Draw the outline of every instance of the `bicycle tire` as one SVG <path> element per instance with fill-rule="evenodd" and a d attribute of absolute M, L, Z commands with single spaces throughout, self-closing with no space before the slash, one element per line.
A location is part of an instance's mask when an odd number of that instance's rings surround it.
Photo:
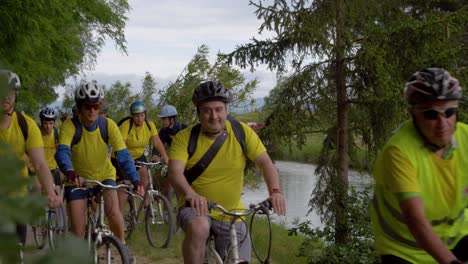
<path fill-rule="evenodd" d="M 160 194 L 154 194 L 153 197 L 152 206 L 148 206 L 146 210 L 145 217 L 145 226 L 147 238 L 151 246 L 161 248 L 167 248 L 172 238 L 174 227 L 174 217 L 171 208 L 170 204 L 166 197 Z"/>
<path fill-rule="evenodd" d="M 127 246 L 126 246 L 116 237 L 112 235 L 104 235 L 100 243 L 96 245 L 95 252 L 94 251 L 96 263 L 101 264 L 109 264 L 113 263 L 118 264 L 131 264 L 130 252 Z"/>
<path fill-rule="evenodd" d="M 131 236 L 136 226 L 137 217 L 136 206 L 134 203 L 133 197 L 130 195 L 128 195 L 127 200 L 128 205 L 124 211 L 124 215 L 125 233 L 125 238 L 126 240 L 130 239 Z"/>
<path fill-rule="evenodd" d="M 45 213 L 45 214 L 40 217 L 35 225 L 32 225 L 33 236 L 36 248 L 40 249 L 44 248 L 46 243 L 48 231 L 48 212 Z"/>
<path fill-rule="evenodd" d="M 50 249 L 54 250 L 56 246 L 56 240 L 57 238 L 65 236 L 68 231 L 68 219 L 66 209 L 64 205 L 63 205 L 55 209 L 49 210 L 48 216 L 48 240 Z"/>
<path fill-rule="evenodd" d="M 269 263 L 271 251 L 272 241 L 272 234 L 271 219 L 269 213 L 266 209 L 259 209 L 253 213 L 250 220 L 249 229 L 249 235 L 251 240 L 251 244 L 252 249 L 259 263 Z M 265 225 L 264 221 L 266 221 L 268 226 L 267 234 L 262 234 L 261 241 L 255 239 L 252 235 L 253 230 L 257 230 L 254 228 L 256 221 L 255 222 L 256 217 L 258 221 L 259 216 L 257 215 L 261 215 L 265 217 L 261 217 L 263 221 L 256 222 L 260 225 Z M 262 241 L 264 243 L 258 243 Z"/>

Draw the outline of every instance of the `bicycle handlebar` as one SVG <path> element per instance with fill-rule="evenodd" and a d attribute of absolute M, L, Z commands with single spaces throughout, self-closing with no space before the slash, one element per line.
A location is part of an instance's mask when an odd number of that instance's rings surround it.
<path fill-rule="evenodd" d="M 76 190 L 87 190 L 88 188 L 95 187 L 89 185 L 90 183 L 95 184 L 96 184 L 104 189 L 115 189 L 113 190 L 124 188 L 129 188 L 130 186 L 125 184 L 121 184 L 117 185 L 116 186 L 103 184 L 102 182 L 96 180 L 92 180 L 86 179 L 85 181 L 84 179 L 83 186 L 85 187 L 76 187 L 76 188 L 72 190 L 72 192 Z"/>
<path fill-rule="evenodd" d="M 138 161 L 139 160 L 135 161 L 135 165 L 138 166 L 152 167 L 159 166 L 166 166 L 166 164 L 161 161 L 155 162 L 148 162 Z"/>
<path fill-rule="evenodd" d="M 244 210 L 246 211 L 238 212 L 232 212 L 226 209 L 222 206 L 214 202 L 208 201 L 208 206 L 209 210 L 218 210 L 222 212 L 224 214 L 229 215 L 227 216 L 238 217 L 247 216 L 260 209 L 271 210 L 272 206 L 270 201 L 268 199 L 256 204 L 251 204 L 249 205 L 249 209 Z"/>

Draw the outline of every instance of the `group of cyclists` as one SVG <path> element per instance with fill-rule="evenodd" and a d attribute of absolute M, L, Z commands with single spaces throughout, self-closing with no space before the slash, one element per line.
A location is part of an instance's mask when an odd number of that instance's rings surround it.
<path fill-rule="evenodd" d="M 153 122 L 147 120 L 145 105 L 140 101 L 130 104 L 130 116 L 122 120 L 117 124 L 107 116 L 107 109 L 103 109 L 104 90 L 94 82 L 88 82 L 78 86 L 75 91 L 75 105 L 72 117 L 63 117 L 59 131 L 56 127 L 57 113 L 53 108 L 47 107 L 41 110 L 39 114 L 40 122 L 39 126 L 26 114 L 15 109 L 15 105 L 21 85 L 19 77 L 13 72 L 3 69 L 0 74 L 3 83 L 10 93 L 3 99 L 3 108 L 4 118 L 1 119 L 0 140 L 12 146 L 18 158 L 31 161 L 31 168 L 39 178 L 39 183 L 49 200 L 49 207 L 54 208 L 62 205 L 62 190 L 67 204 L 71 231 L 75 235 L 81 238 L 85 237 L 86 223 L 87 198 L 90 192 L 97 192 L 98 187 L 87 189 L 80 188 L 86 180 L 97 180 L 107 185 L 114 185 L 118 182 L 131 184 L 136 192 L 142 196 L 148 183 L 148 171 L 143 169 L 136 169 L 135 161 L 146 161 L 145 148 L 149 145 L 154 146 L 150 156 L 153 161 L 161 161 L 169 165 L 169 181 L 179 194 L 179 208 L 193 207 L 193 213 L 186 210 L 179 210 L 181 226 L 186 232 L 183 249 L 185 263 L 201 263 L 204 252 L 200 242 L 207 241 L 209 225 L 219 220 L 211 220 L 206 205 L 208 200 L 219 203 L 227 208 L 234 209 L 243 208 L 240 199 L 246 157 L 255 160 L 263 170 L 271 195 L 273 207 L 280 215 L 285 213 L 285 205 L 279 184 L 279 177 L 263 145 L 257 135 L 246 125 L 242 124 L 241 128 L 245 136 L 242 148 L 227 119 L 227 104 L 231 97 L 229 91 L 220 83 L 211 81 L 205 82 L 196 88 L 193 98 L 201 124 L 195 139 L 197 144 L 192 157 L 188 157 L 185 143 L 178 140 L 186 141 L 191 129 L 177 121 L 177 110 L 171 105 L 166 105 L 161 108 L 158 116 L 161 120 L 163 127 L 159 132 Z M 111 231 L 125 244 L 123 211 L 126 203 L 126 193 L 114 190 L 106 190 L 103 195 L 106 215 Z M 183 180 L 185 167 L 189 168 L 203 156 L 213 141 L 221 134 L 228 137 L 213 161 L 193 184 Z M 230 233 L 218 228 L 216 232 L 217 242 L 221 248 L 225 246 Z M 24 245 L 26 241 L 26 223 L 17 223 L 17 232 L 20 243 Z M 250 261 L 250 243 L 247 241 L 241 251 L 241 258 L 246 261 Z M 246 227 L 239 227 L 239 238 L 245 235 Z M 21 170 L 24 177 L 28 175 L 26 166 Z M 26 125 L 27 137 L 23 137 L 24 122 Z M 167 155 L 166 147 L 170 147 L 171 158 Z M 168 192 L 171 187 L 167 183 L 164 192 Z M 179 131 L 188 131 L 179 138 Z M 62 182 L 65 187 L 61 190 Z"/>
<path fill-rule="evenodd" d="M 60 185 L 62 173 L 67 183 L 64 190 L 71 222 L 71 230 L 76 236 L 84 237 L 86 200 L 89 190 L 74 190 L 86 179 L 94 179 L 113 186 L 118 181 L 132 183 L 135 192 L 143 193 L 148 181 L 147 171 L 135 169 L 134 160 L 146 161 L 145 148 L 150 143 L 154 148 L 151 154 L 151 160 L 160 160 L 168 164 L 168 189 L 173 188 L 179 194 L 177 223 L 185 232 L 182 250 L 185 263 L 202 263 L 208 239 L 213 235 L 216 249 L 223 258 L 229 243 L 229 231 L 221 214 L 208 211 L 207 201 L 212 201 L 230 210 L 244 208 L 241 199 L 246 158 L 254 161 L 261 171 L 269 191 L 269 199 L 275 212 L 283 216 L 286 211 L 285 201 L 280 186 L 278 172 L 259 137 L 250 127 L 230 117 L 227 112 L 227 105 L 233 99 L 230 92 L 221 82 L 207 81 L 195 87 L 192 97 L 200 123 L 188 127 L 178 122 L 176 109 L 170 105 L 163 106 L 158 113 L 164 127 L 158 132 L 153 122 L 147 120 L 145 104 L 135 101 L 130 107 L 130 116 L 118 124 L 99 112 L 103 108 L 104 90 L 92 81 L 79 86 L 75 92 L 76 109 L 72 118 L 65 119 L 58 133 L 54 128 L 57 113 L 52 108 L 43 108 L 40 113 L 40 127 L 27 115 L 14 109 L 21 83 L 17 75 L 4 69 L 0 73 L 2 83 L 10 89 L 2 103 L 3 117 L 0 121 L 0 141 L 8 143 L 18 158 L 23 159 L 27 156 L 47 196 L 50 208 L 61 205 L 60 189 L 55 189 L 53 184 Z M 468 166 L 468 126 L 456 120 L 462 93 L 459 81 L 442 68 L 427 68 L 416 72 L 405 85 L 404 92 L 411 118 L 395 131 L 378 156 L 373 169 L 375 185 L 371 211 L 372 228 L 375 236 L 376 249 L 383 263 L 438 263 L 449 264 L 462 263 L 468 260 L 468 178 L 465 171 Z M 112 190 L 104 192 L 105 210 L 112 232 L 124 242 L 124 223 L 122 214 L 125 197 Z M 236 224 L 237 235 L 243 242 L 238 249 L 242 263 L 250 263 L 250 242 L 245 224 L 240 222 Z M 20 243 L 25 243 L 25 223 L 18 223 L 17 232 Z M 20 172 L 25 178 L 28 174 L 25 165 Z"/>

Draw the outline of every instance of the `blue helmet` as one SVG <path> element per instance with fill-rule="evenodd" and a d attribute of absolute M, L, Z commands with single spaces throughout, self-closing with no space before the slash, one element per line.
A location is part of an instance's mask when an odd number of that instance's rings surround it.
<path fill-rule="evenodd" d="M 177 115 L 177 111 L 175 107 L 171 105 L 164 105 L 161 109 L 158 115 L 159 118 L 170 117 L 175 116 Z"/>
<path fill-rule="evenodd" d="M 45 119 L 48 120 L 46 119 L 52 120 L 56 120 L 57 118 L 57 113 L 54 109 L 49 107 L 45 107 L 45 108 L 41 110 L 39 114 L 41 121 Z"/>
<path fill-rule="evenodd" d="M 132 103 L 130 107 L 130 112 L 132 115 L 135 114 L 146 112 L 146 108 L 143 102 L 139 101 Z"/>

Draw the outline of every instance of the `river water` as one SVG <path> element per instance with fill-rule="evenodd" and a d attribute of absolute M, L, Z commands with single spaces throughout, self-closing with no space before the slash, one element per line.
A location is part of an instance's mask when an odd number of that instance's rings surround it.
<path fill-rule="evenodd" d="M 316 184 L 317 178 L 314 174 L 316 166 L 311 164 L 283 161 L 276 161 L 276 167 L 279 169 L 281 189 L 286 201 L 286 207 L 287 211 L 286 216 L 281 216 L 273 215 L 274 222 L 284 224 L 288 227 L 292 227 L 296 223 L 310 220 L 313 227 L 321 227 L 322 225 L 319 216 L 314 212 L 307 214 L 309 210 L 308 204 L 310 199 L 311 194 Z M 245 188 L 243 198 L 245 205 L 262 201 L 268 197 L 268 192 L 266 188 L 266 184 L 260 183 L 258 189 L 253 190 Z M 349 171 L 349 178 L 350 184 L 354 186 L 364 186 L 373 183 L 369 176 L 363 175 L 353 171 Z"/>

